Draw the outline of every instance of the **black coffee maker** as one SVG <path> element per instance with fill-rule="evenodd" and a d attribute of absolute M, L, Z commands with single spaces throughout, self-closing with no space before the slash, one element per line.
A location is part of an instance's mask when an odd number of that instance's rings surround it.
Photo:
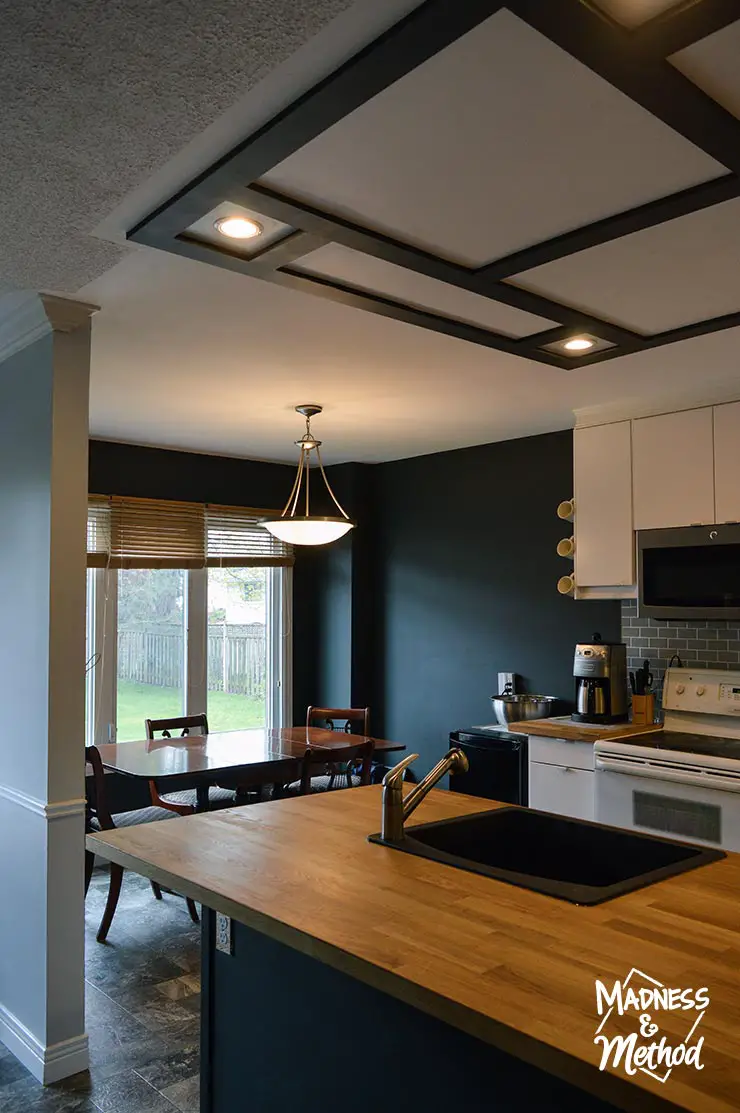
<path fill-rule="evenodd" d="M 619 723 L 628 719 L 627 692 L 626 647 L 623 643 L 603 643 L 600 634 L 594 633 L 592 643 L 580 643 L 576 645 L 573 671 L 576 682 L 576 709 L 571 718 L 577 722 L 598 724 Z"/>

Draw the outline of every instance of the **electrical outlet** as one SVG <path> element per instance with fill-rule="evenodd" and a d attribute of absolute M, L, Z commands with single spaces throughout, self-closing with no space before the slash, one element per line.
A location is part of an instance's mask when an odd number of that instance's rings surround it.
<path fill-rule="evenodd" d="M 232 936 L 232 922 L 230 917 L 221 913 L 216 913 L 216 950 L 228 955 L 233 955 Z"/>

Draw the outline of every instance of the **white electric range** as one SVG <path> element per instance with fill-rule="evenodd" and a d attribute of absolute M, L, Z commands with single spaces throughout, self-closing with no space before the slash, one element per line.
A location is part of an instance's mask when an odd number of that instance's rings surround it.
<path fill-rule="evenodd" d="M 636 738 L 617 740 L 604 739 L 595 743 L 596 820 L 600 823 L 652 833 L 740 852 L 740 672 L 683 668 L 667 670 L 663 690 L 664 730 Z"/>

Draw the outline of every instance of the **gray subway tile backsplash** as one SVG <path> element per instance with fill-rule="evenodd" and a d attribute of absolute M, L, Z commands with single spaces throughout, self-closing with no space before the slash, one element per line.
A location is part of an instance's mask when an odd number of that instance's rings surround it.
<path fill-rule="evenodd" d="M 740 669 L 740 621 L 724 620 L 656 620 L 638 616 L 636 600 L 623 600 L 622 605 L 622 636 L 627 646 L 628 670 L 636 670 L 647 659 L 653 672 L 657 698 L 660 699 L 665 670 L 673 654 L 679 653 L 683 664 L 696 668 Z"/>

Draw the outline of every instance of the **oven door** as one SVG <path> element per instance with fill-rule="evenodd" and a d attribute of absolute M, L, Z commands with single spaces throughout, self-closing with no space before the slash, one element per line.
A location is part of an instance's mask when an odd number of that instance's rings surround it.
<path fill-rule="evenodd" d="M 642 767 L 637 774 L 635 766 L 613 754 L 597 754 L 595 760 L 596 818 L 600 823 L 740 852 L 740 775 L 697 773 L 671 768 L 660 770 L 656 763 Z"/>

